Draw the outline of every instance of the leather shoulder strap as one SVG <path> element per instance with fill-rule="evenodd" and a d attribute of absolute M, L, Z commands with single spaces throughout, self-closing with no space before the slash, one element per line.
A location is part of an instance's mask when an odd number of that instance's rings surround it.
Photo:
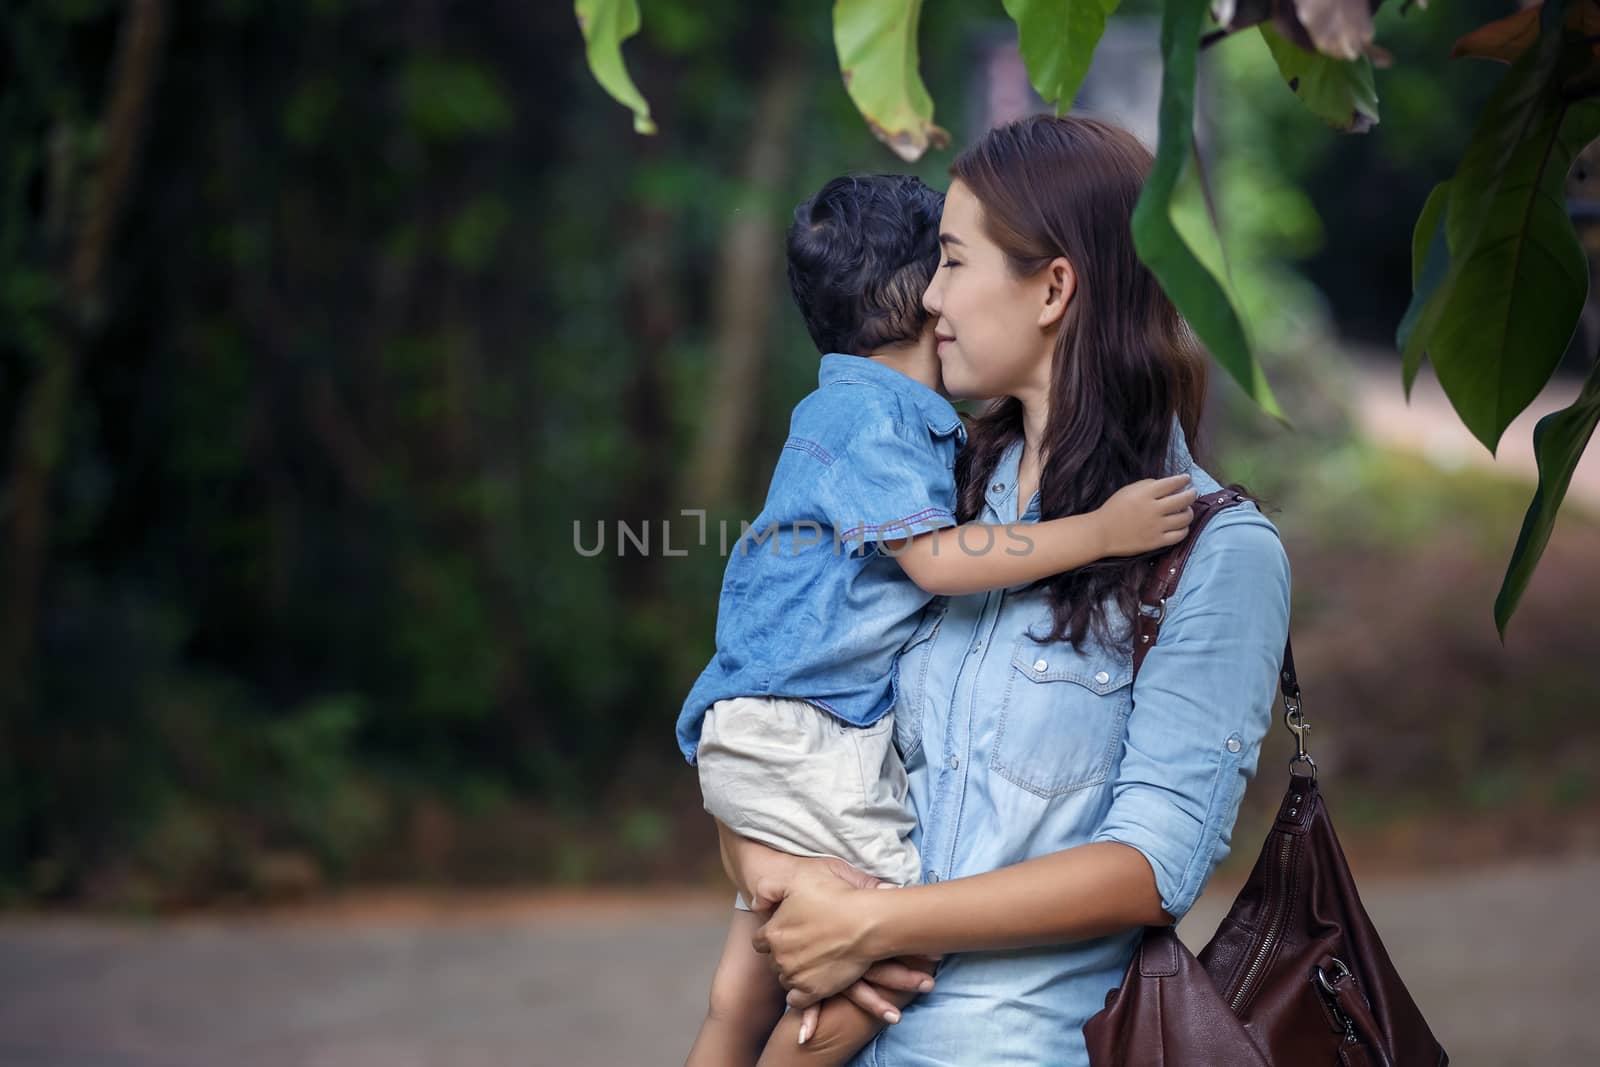
<path fill-rule="evenodd" d="M 1202 531 L 1217 514 L 1230 507 L 1237 506 L 1245 497 L 1235 490 L 1224 489 L 1198 498 L 1193 505 L 1194 517 L 1185 539 L 1149 562 L 1150 570 L 1141 591 L 1141 602 L 1134 632 L 1133 667 L 1135 679 L 1145 657 L 1156 642 L 1165 614 L 1167 600 L 1175 592 L 1184 569 Z"/>
<path fill-rule="evenodd" d="M 1141 592 L 1141 604 L 1135 624 L 1133 652 L 1133 674 L 1135 679 L 1148 652 L 1156 643 L 1165 614 L 1167 601 L 1175 592 L 1184 569 L 1202 530 L 1217 514 L 1250 498 L 1234 489 L 1224 489 L 1198 498 L 1193 505 L 1194 517 L 1186 538 L 1150 562 L 1150 573 Z M 1292 654 L 1292 644 L 1287 638 L 1280 673 L 1280 687 L 1286 698 L 1297 700 L 1300 695 Z"/>

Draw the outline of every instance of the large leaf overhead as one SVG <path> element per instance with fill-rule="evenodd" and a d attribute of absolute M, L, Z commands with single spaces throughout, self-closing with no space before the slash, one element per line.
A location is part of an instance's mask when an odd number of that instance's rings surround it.
<path fill-rule="evenodd" d="M 1283 414 L 1250 348 L 1242 322 L 1228 290 L 1207 270 L 1181 236 L 1171 219 L 1173 192 L 1194 146 L 1193 122 L 1198 42 L 1206 6 L 1204 0 L 1167 0 L 1162 17 L 1161 42 L 1164 64 L 1159 113 L 1159 145 L 1155 162 L 1136 206 L 1132 226 L 1138 254 L 1221 366 L 1265 412 L 1284 420 Z"/>
<path fill-rule="evenodd" d="M 612 97 L 633 111 L 635 132 L 651 135 L 657 131 L 648 104 L 631 79 L 621 55 L 621 43 L 638 32 L 641 22 L 637 0 L 577 0 L 575 10 L 586 45 L 588 63 L 596 79 Z"/>
<path fill-rule="evenodd" d="M 1496 626 L 1503 637 L 1511 615 L 1520 599 L 1547 544 L 1557 515 L 1579 461 L 1600 420 L 1600 364 L 1592 371 L 1579 397 L 1571 406 L 1542 418 L 1535 427 L 1533 438 L 1539 474 L 1539 484 L 1523 522 L 1507 573 L 1495 603 Z"/>
<path fill-rule="evenodd" d="M 1566 208 L 1562 186 L 1579 149 L 1600 134 L 1600 103 L 1589 102 L 1568 107 L 1553 106 L 1509 157 L 1505 178 L 1490 197 L 1473 197 L 1471 189 L 1459 195 L 1461 176 L 1451 181 L 1445 216 L 1446 235 L 1454 246 L 1474 212 L 1485 217 L 1469 253 L 1462 258 L 1451 252 L 1452 267 L 1460 266 L 1445 302 L 1445 315 L 1429 336 L 1429 356 L 1441 383 L 1464 423 L 1493 453 L 1509 423 L 1530 404 L 1554 372 L 1574 332 L 1590 287 L 1587 259 Z"/>
<path fill-rule="evenodd" d="M 1378 122 L 1378 102 L 1371 61 L 1364 56 L 1349 60 L 1333 58 L 1318 52 L 1307 51 L 1286 38 L 1270 23 L 1262 23 L 1260 32 L 1289 88 L 1301 99 L 1310 110 L 1336 129 L 1347 132 L 1365 132 Z"/>
<path fill-rule="evenodd" d="M 1362 57 L 1373 40 L 1372 8 L 1367 0 L 1293 0 L 1293 9 L 1316 51 L 1332 58 L 1349 61 Z"/>
<path fill-rule="evenodd" d="M 1558 10 L 1545 10 L 1538 44 L 1522 52 L 1491 96 L 1455 175 L 1447 184 L 1441 210 L 1433 197 L 1419 227 L 1413 254 L 1421 250 L 1423 223 L 1444 228 L 1444 249 L 1430 233 L 1418 287 L 1399 333 L 1408 384 L 1425 354 L 1434 363 L 1440 382 L 1464 423 L 1493 453 L 1507 424 L 1531 401 L 1551 375 L 1570 338 L 1587 292 L 1587 263 L 1566 212 L 1562 184 L 1577 152 L 1600 132 L 1600 103 L 1571 100 L 1561 82 L 1588 63 L 1589 47 L 1578 34 L 1562 31 Z M 1432 284 L 1444 261 L 1444 277 Z"/>
<path fill-rule="evenodd" d="M 1412 277 L 1414 297 L 1398 329 L 1397 344 L 1403 353 L 1402 374 L 1407 399 L 1422 361 L 1423 346 L 1409 344 L 1422 310 L 1445 280 L 1449 270 L 1449 252 L 1444 223 L 1444 211 L 1449 195 L 1449 182 L 1441 182 L 1429 194 L 1414 229 L 1412 247 L 1413 262 Z"/>
<path fill-rule="evenodd" d="M 1068 110 L 1089 69 L 1094 51 L 1104 32 L 1108 16 L 1117 8 L 1119 0 L 1005 0 L 1004 7 L 1018 27 L 1020 50 L 1032 84 L 1043 100 L 1055 107 L 1058 115 Z"/>
<path fill-rule="evenodd" d="M 1458 39 L 1451 52 L 1452 57 L 1475 57 L 1492 59 L 1507 63 L 1513 62 L 1538 40 L 1543 9 L 1541 5 L 1535 5 L 1486 24 Z M 1572 4 L 1567 11 L 1564 20 L 1564 27 L 1591 38 L 1600 35 L 1600 5 L 1591 1 Z M 1600 54 L 1600 44 L 1594 50 Z"/>
<path fill-rule="evenodd" d="M 874 134 L 907 163 L 919 159 L 929 147 L 945 147 L 949 142 L 948 133 L 933 123 L 933 101 L 920 76 L 917 39 L 922 0 L 838 0 L 834 7 L 833 30 L 842 75 L 849 94 Z"/>
<path fill-rule="evenodd" d="M 1289 88 L 1317 115 L 1341 132 L 1365 132 L 1378 122 L 1378 102 L 1372 70 L 1375 61 L 1386 67 L 1390 60 L 1387 52 L 1374 44 L 1370 0 L 1211 0 L 1211 16 L 1223 26 L 1222 36 L 1257 25 Z"/>

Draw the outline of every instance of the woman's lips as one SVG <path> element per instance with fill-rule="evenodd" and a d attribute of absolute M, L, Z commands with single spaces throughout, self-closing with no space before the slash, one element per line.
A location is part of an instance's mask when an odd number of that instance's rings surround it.
<path fill-rule="evenodd" d="M 954 342 L 955 337 L 936 333 L 936 350 L 942 350 L 943 346 Z"/>

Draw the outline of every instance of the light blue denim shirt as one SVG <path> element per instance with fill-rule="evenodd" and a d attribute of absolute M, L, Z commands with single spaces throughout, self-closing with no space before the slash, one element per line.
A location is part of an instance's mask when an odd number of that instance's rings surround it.
<path fill-rule="evenodd" d="M 1052 615 L 1043 591 L 1010 590 L 931 601 L 899 660 L 895 738 L 907 765 L 925 881 L 974 875 L 1089 842 L 1122 841 L 1149 859 L 1164 909 L 1181 919 L 1229 848 L 1232 828 L 1269 724 L 1290 609 L 1290 568 L 1275 528 L 1251 503 L 1219 513 L 1200 535 L 1135 686 L 1130 655 L 1095 643 L 1038 645 L 1027 634 L 1048 634 Z M 1141 932 L 1133 930 L 1056 947 L 949 955 L 938 967 L 935 990 L 918 998 L 852 1062 L 858 1067 L 1085 1066 L 1088 1062 L 1082 1026 L 1120 982 Z M 1017 522 L 1018 445 L 1004 455 L 991 478 L 983 522 Z M 1180 432 L 1169 455 L 1169 473 L 1188 471 L 1202 495 L 1221 488 L 1190 456 Z M 1038 520 L 1036 495 L 1020 521 Z"/>
<path fill-rule="evenodd" d="M 879 720 L 891 708 L 895 653 L 911 634 L 929 597 L 904 574 L 897 560 L 879 549 L 880 542 L 956 525 L 954 463 L 966 429 L 949 401 L 927 386 L 865 357 L 831 354 L 822 357 L 818 388 L 797 405 L 760 515 L 730 552 L 718 606 L 715 654 L 692 688 L 679 714 L 676 733 L 682 755 L 694 764 L 705 710 L 718 700 L 739 696 L 779 696 L 807 700 L 847 723 L 863 727 Z"/>

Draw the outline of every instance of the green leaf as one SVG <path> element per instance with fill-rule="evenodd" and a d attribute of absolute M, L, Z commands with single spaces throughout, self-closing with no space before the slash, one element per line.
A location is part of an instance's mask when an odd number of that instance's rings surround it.
<path fill-rule="evenodd" d="M 1354 60 L 1343 60 L 1303 49 L 1282 36 L 1270 23 L 1261 23 L 1259 31 L 1290 89 L 1311 111 L 1336 129 L 1347 132 L 1364 132 L 1379 122 L 1378 101 L 1371 61 L 1364 56 Z"/>
<path fill-rule="evenodd" d="M 1490 204 L 1476 208 L 1491 215 L 1473 252 L 1464 258 L 1442 318 L 1429 338 L 1429 353 L 1440 382 L 1465 425 L 1493 453 L 1509 423 L 1533 401 L 1555 371 L 1574 332 L 1589 289 L 1588 263 L 1561 194 L 1565 176 L 1577 149 L 1600 133 L 1600 106 L 1587 105 L 1581 141 L 1562 153 L 1524 153 L 1546 155 L 1545 181 L 1517 180 L 1503 185 Z M 1464 206 L 1452 202 L 1447 209 L 1446 232 Z"/>
<path fill-rule="evenodd" d="M 628 73 L 621 54 L 621 44 L 640 30 L 641 18 L 636 0 L 576 0 L 575 11 L 586 43 L 587 61 L 596 79 L 613 98 L 633 111 L 635 132 L 642 134 L 654 134 L 657 129 L 651 117 L 649 106 Z"/>
<path fill-rule="evenodd" d="M 1474 136 L 1451 187 L 1445 220 L 1455 278 L 1429 340 L 1431 362 L 1464 423 L 1493 453 L 1507 425 L 1536 397 L 1557 367 L 1575 328 L 1589 289 L 1587 260 L 1565 206 L 1564 183 L 1579 151 L 1600 133 L 1600 102 L 1569 103 L 1560 87 L 1559 65 L 1539 85 L 1527 86 L 1536 101 L 1520 127 L 1495 126 Z M 1568 35 L 1568 52 L 1588 52 L 1576 35 Z"/>
<path fill-rule="evenodd" d="M 1406 378 L 1412 378 L 1425 352 L 1462 421 L 1493 453 L 1506 426 L 1534 398 L 1552 374 L 1573 331 L 1587 290 L 1587 264 L 1565 210 L 1562 183 L 1578 150 L 1600 133 L 1600 103 L 1570 103 L 1560 85 L 1566 70 L 1587 64 L 1589 52 L 1581 37 L 1560 30 L 1561 11 L 1552 2 L 1543 13 L 1541 39 L 1518 58 L 1493 93 L 1444 197 L 1443 219 L 1448 265 L 1438 285 L 1418 288 L 1402 322 L 1401 337 Z"/>
<path fill-rule="evenodd" d="M 1116 10 L 1119 0 L 1004 0 L 1004 8 L 1018 27 L 1020 50 L 1032 84 L 1041 97 L 1061 114 L 1068 110 L 1089 69 L 1094 51 L 1103 34 L 1108 16 Z"/>
<path fill-rule="evenodd" d="M 1412 244 L 1412 270 L 1414 297 L 1397 331 L 1397 346 L 1403 354 L 1402 375 L 1405 394 L 1408 399 L 1417 373 L 1426 354 L 1422 342 L 1412 346 L 1411 341 L 1423 306 L 1442 283 L 1449 270 L 1449 250 L 1444 223 L 1444 213 L 1448 195 L 1448 181 L 1436 185 L 1425 202 L 1414 229 Z"/>
<path fill-rule="evenodd" d="M 1222 367 L 1265 412 L 1287 422 L 1251 350 L 1242 323 L 1229 293 L 1200 261 L 1172 223 L 1172 197 L 1193 146 L 1193 120 L 1198 39 L 1206 6 L 1204 0 L 1168 0 L 1163 11 L 1161 38 L 1164 67 L 1159 114 L 1159 149 L 1133 215 L 1132 226 L 1137 252 Z"/>
<path fill-rule="evenodd" d="M 1495 621 L 1503 641 L 1509 620 L 1526 588 L 1549 540 L 1556 517 L 1568 489 L 1576 467 L 1600 419 L 1600 364 L 1591 372 L 1578 398 L 1571 406 L 1545 416 L 1536 424 L 1533 439 L 1539 474 L 1539 483 L 1526 515 L 1503 582 L 1495 603 Z"/>
<path fill-rule="evenodd" d="M 1544 15 L 1543 4 L 1526 7 L 1511 15 L 1492 21 L 1459 38 L 1452 49 L 1451 57 L 1478 57 L 1511 63 L 1538 40 Z M 1566 28 L 1592 39 L 1600 32 L 1600 6 L 1590 3 L 1570 4 L 1563 23 Z"/>
<path fill-rule="evenodd" d="M 933 101 L 920 76 L 917 40 L 922 0 L 838 0 L 834 6 L 833 27 L 835 44 L 846 89 L 874 134 L 907 163 L 918 160 L 929 147 L 943 148 L 949 144 L 949 134 L 933 123 Z"/>

